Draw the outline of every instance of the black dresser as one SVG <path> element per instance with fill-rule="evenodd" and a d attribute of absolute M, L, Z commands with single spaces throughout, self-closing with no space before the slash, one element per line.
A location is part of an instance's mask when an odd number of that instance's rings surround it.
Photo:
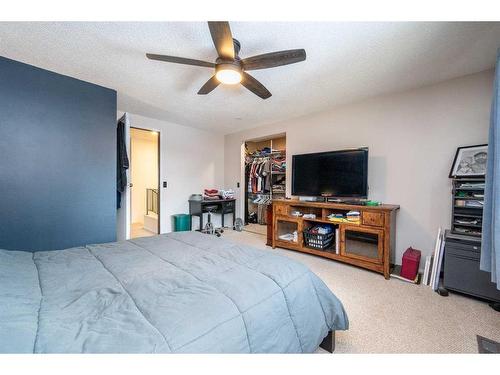
<path fill-rule="evenodd" d="M 481 298 L 496 302 L 500 302 L 500 291 L 496 289 L 496 284 L 491 282 L 491 274 L 480 269 L 481 238 L 467 235 L 456 234 L 446 230 L 445 235 L 444 274 L 443 284 L 446 289 L 459 292 Z"/>

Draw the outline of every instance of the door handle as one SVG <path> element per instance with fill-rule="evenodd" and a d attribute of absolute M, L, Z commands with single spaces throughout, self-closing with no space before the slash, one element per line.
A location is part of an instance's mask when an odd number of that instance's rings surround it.
<path fill-rule="evenodd" d="M 133 187 L 133 183 L 129 183 L 128 185 L 131 189 Z"/>

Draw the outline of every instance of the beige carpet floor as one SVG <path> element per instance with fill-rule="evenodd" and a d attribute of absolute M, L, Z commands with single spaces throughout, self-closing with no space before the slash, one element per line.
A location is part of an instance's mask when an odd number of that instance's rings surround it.
<path fill-rule="evenodd" d="M 336 353 L 478 353 L 476 335 L 480 335 L 500 342 L 500 313 L 490 308 L 486 302 L 452 293 L 447 297 L 441 297 L 426 286 L 409 284 L 395 279 L 385 280 L 382 275 L 352 266 L 310 255 L 289 250 L 279 249 L 273 250 L 265 245 L 265 236 L 248 232 L 225 231 L 224 238 L 266 249 L 302 262 L 321 278 L 343 303 L 350 320 L 350 327 L 348 331 L 338 331 L 336 337 Z"/>
<path fill-rule="evenodd" d="M 245 225 L 243 230 L 247 232 L 264 235 L 268 234 L 267 233 L 267 226 L 265 225 L 257 224 L 251 223 L 253 224 L 249 224 Z"/>

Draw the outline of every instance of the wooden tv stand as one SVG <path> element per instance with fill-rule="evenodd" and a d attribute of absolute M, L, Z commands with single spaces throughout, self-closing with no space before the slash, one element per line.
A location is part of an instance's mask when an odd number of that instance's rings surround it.
<path fill-rule="evenodd" d="M 273 203 L 272 236 L 272 247 L 285 248 L 336 260 L 369 269 L 383 274 L 385 278 L 389 280 L 391 254 L 394 250 L 395 242 L 396 212 L 400 207 L 396 205 L 365 206 L 336 203 L 310 202 L 296 200 L 276 199 Z M 306 247 L 304 241 L 303 230 L 318 224 L 329 224 L 339 229 L 338 254 L 335 247 L 335 240 L 329 248 L 322 250 Z M 351 210 L 359 211 L 361 215 L 361 220 L 359 224 L 353 223 L 335 223 L 328 220 L 327 216 L 333 213 L 346 213 Z M 298 233 L 298 242 L 279 239 L 280 235 L 293 232 L 296 229 Z M 298 211 L 303 214 L 312 213 L 316 215 L 316 219 L 305 219 L 301 217 L 295 217 L 290 214 L 294 211 Z"/>

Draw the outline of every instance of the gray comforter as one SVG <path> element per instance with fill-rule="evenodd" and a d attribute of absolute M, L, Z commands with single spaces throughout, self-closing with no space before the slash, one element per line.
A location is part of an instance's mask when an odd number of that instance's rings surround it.
<path fill-rule="evenodd" d="M 329 330 L 343 330 L 348 328 L 347 316 L 340 302 L 318 277 L 301 264 L 285 257 L 196 232 L 182 232 L 122 242 L 93 245 L 57 251 L 27 252 L 0 250 L 0 353 L 94 353 L 225 352 L 238 353 L 261 352 L 314 352 Z"/>

